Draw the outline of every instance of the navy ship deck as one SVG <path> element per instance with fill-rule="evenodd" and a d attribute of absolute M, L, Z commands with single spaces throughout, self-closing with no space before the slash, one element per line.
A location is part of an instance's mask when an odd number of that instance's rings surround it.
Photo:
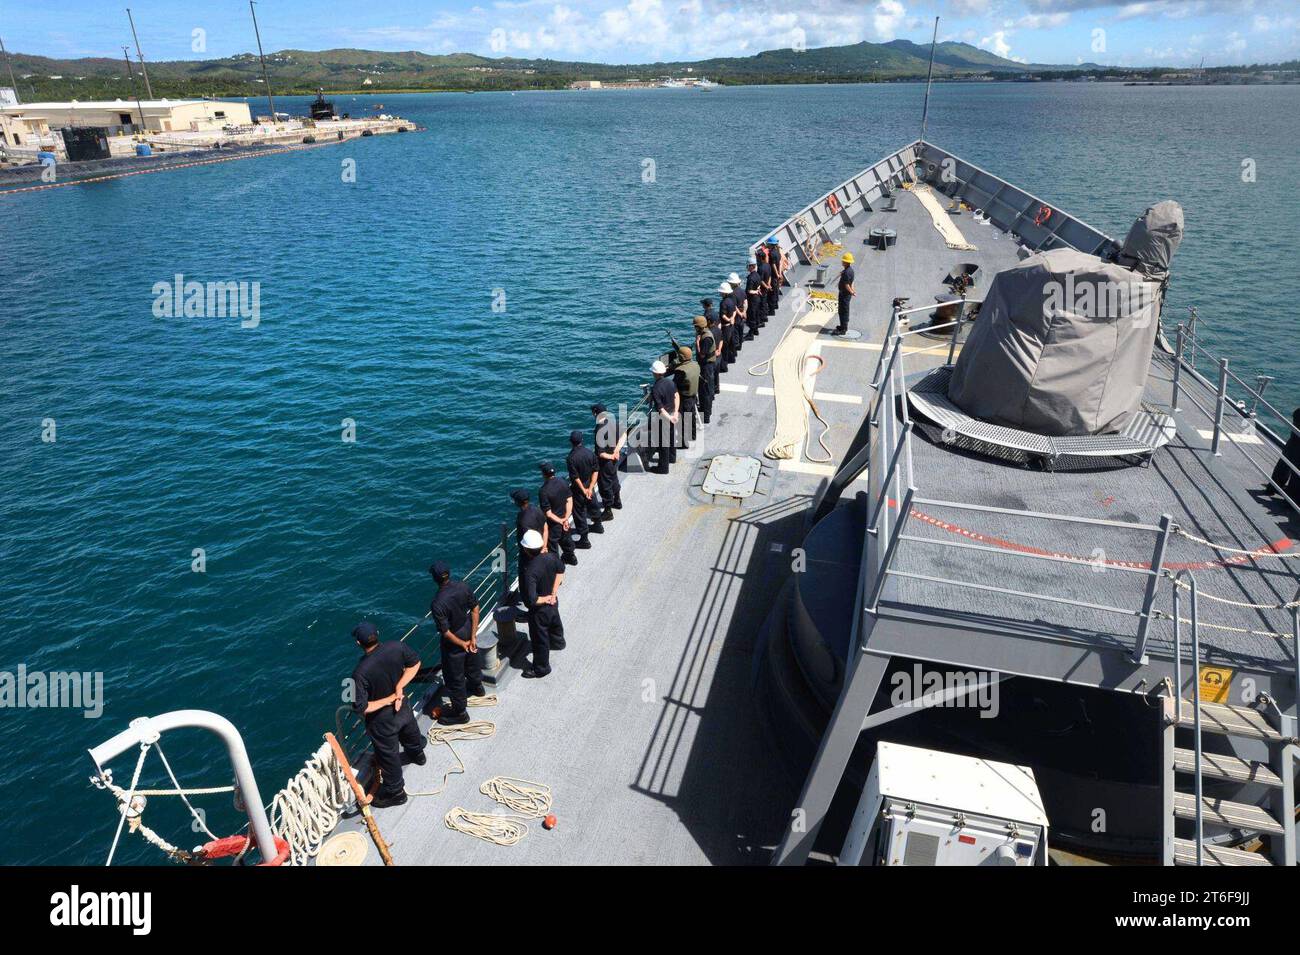
<path fill-rule="evenodd" d="M 759 457 L 774 433 L 775 411 L 770 376 L 745 374 L 771 355 L 792 316 L 792 294 L 724 377 L 713 420 L 668 476 L 625 474 L 623 508 L 569 573 L 560 597 L 568 644 L 545 681 L 509 680 L 496 707 L 470 712 L 497 725 L 490 740 L 455 744 L 467 772 L 451 777 L 445 792 L 374 812 L 398 864 L 670 864 L 766 862 L 784 833 L 799 787 L 767 740 L 752 698 L 753 653 L 817 505 L 840 494 L 861 504 L 878 482 L 851 461 L 870 449 L 864 422 L 894 298 L 930 302 L 953 266 L 976 262 L 983 278 L 970 297 L 978 300 L 989 276 L 1016 262 L 1020 241 L 1007 230 L 962 216 L 955 220 L 977 250 L 950 250 L 916 195 L 898 190 L 896 211 L 881 209 L 878 184 L 911 167 L 912 146 L 839 188 L 844 213 L 830 217 L 823 235 L 857 256 L 857 296 L 850 317 L 856 340 L 819 336 L 812 349 L 825 360 L 814 390 L 835 461 L 765 461 L 758 494 L 741 502 L 707 499 L 698 489 L 709 459 L 722 452 Z M 1170 622 L 1153 620 L 1146 663 L 1133 660 L 1137 617 L 954 585 L 961 580 L 1118 608 L 1141 607 L 1147 576 L 1112 568 L 1096 573 L 1096 560 L 1151 562 L 1157 534 L 1120 523 L 1156 528 L 1166 512 L 1190 534 L 1248 550 L 1288 539 L 1296 527 L 1279 507 L 1247 490 L 1264 482 L 1225 439 L 1222 457 L 1209 451 L 1213 420 L 1185 399 L 1176 438 L 1145 467 L 1048 473 L 979 458 L 915 436 L 912 446 L 916 510 L 942 522 L 910 521 L 893 569 L 940 580 L 895 576 L 885 585 L 877 615 L 859 617 L 871 567 L 858 568 L 834 597 L 851 611 L 838 619 L 870 651 L 1120 689 L 1150 688 L 1169 672 Z M 447 829 L 442 818 L 451 807 L 500 812 L 477 788 L 494 774 L 526 778 L 552 787 L 559 828 L 545 833 L 537 823 L 518 846 L 504 849 Z M 1205 546 L 1174 537 L 1165 563 L 1194 565 L 1203 590 L 1248 604 L 1290 600 L 1300 585 L 1296 561 L 1262 560 L 1226 567 Z M 1287 616 L 1201 602 L 1202 620 L 1234 629 L 1202 629 L 1208 651 L 1253 673 L 1291 673 L 1290 645 L 1250 630 L 1291 632 Z M 948 359 L 948 342 L 912 335 L 903 349 L 908 380 Z M 444 748 L 430 747 L 427 766 L 406 768 L 408 790 L 433 789 L 453 762 Z M 1153 404 L 1168 404 L 1172 364 L 1157 356 L 1148 390 Z M 1055 240 L 1038 235 L 1036 243 L 1106 238 L 1075 220 L 1058 221 Z M 881 253 L 865 245 L 871 229 L 895 229 L 898 244 Z M 1185 373 L 1183 390 L 1212 410 L 1214 392 Z M 1094 564 L 1026 559 L 1013 550 L 1077 556 Z M 788 277 L 802 287 L 815 275 L 815 265 L 801 260 Z M 793 218 L 777 233 L 794 256 L 799 227 Z M 1035 513 L 1075 516 L 1094 523 L 1065 523 L 1030 516 Z M 1270 467 L 1275 453 L 1266 444 L 1250 450 Z M 987 547 L 976 551 L 926 544 L 930 540 Z M 1169 587 L 1163 581 L 1155 607 L 1168 611 Z M 825 221 L 820 200 L 802 214 Z M 966 182 L 989 176 L 961 165 Z M 955 509 L 938 500 L 1001 510 Z M 927 160 L 946 156 L 926 145 Z"/>

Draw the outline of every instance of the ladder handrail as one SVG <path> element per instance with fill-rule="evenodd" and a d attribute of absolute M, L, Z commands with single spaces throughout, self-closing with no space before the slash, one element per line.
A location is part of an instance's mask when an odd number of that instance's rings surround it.
<path fill-rule="evenodd" d="M 1181 591 L 1180 582 L 1185 579 L 1190 593 L 1190 616 L 1193 668 L 1192 674 L 1194 737 L 1195 831 L 1196 855 L 1196 866 L 1204 866 L 1204 840 L 1201 707 L 1199 671 L 1200 652 L 1199 637 L 1198 591 L 1195 577 L 1189 570 L 1182 570 L 1175 576 L 1172 599 L 1175 637 L 1175 696 L 1177 709 L 1176 724 L 1182 721 L 1182 694 Z"/>

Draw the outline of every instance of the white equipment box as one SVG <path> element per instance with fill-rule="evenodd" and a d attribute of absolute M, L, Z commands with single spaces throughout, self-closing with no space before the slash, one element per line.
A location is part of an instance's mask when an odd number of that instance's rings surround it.
<path fill-rule="evenodd" d="M 1031 768 L 880 741 L 870 774 L 839 859 L 841 865 L 931 866 L 944 865 L 1046 865 L 1048 822 Z"/>

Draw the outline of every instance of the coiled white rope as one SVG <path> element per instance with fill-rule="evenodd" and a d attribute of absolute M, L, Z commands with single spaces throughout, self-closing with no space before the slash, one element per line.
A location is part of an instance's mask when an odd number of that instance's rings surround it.
<path fill-rule="evenodd" d="M 495 724 L 489 721 L 479 720 L 453 726 L 444 726 L 435 722 L 430 728 L 427 735 L 429 743 L 433 745 L 445 745 L 455 759 L 456 765 L 445 772 L 437 788 L 429 791 L 407 791 L 408 796 L 431 796 L 438 795 L 445 791 L 450 776 L 463 774 L 466 770 L 463 761 L 452 744 L 461 741 L 485 739 L 495 734 Z M 486 703 L 468 705 L 491 705 Z"/>
<path fill-rule="evenodd" d="M 543 784 L 517 778 L 497 776 L 484 782 L 480 788 L 481 792 L 513 812 L 506 814 L 498 814 L 471 812 L 459 806 L 453 807 L 444 818 L 445 827 L 499 846 L 513 846 L 522 840 L 529 831 L 528 821 L 545 817 L 552 807 L 552 791 Z"/>
<path fill-rule="evenodd" d="M 352 798 L 350 788 L 331 746 L 327 742 L 309 759 L 304 766 L 273 799 L 270 812 L 270 823 L 273 833 L 290 843 L 290 865 L 299 866 L 316 857 L 325 841 L 337 826 L 343 808 Z"/>
<path fill-rule="evenodd" d="M 821 415 L 807 390 L 804 371 L 809 349 L 826 320 L 826 313 L 832 311 L 832 300 L 825 298 L 810 298 L 806 312 L 797 309 L 769 358 L 749 368 L 750 376 L 761 376 L 770 370 L 776 406 L 776 419 L 773 438 L 764 450 L 765 457 L 778 460 L 794 458 L 802 444 L 808 460 L 815 463 L 830 463 L 835 458 L 824 440 L 831 427 Z M 817 440 L 826 456 L 819 458 L 809 454 L 807 407 L 824 427 Z"/>

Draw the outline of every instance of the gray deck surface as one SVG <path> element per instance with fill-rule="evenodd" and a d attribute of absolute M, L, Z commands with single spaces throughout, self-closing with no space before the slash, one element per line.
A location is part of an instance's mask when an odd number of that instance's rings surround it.
<path fill-rule="evenodd" d="M 774 430 L 770 377 L 748 376 L 745 369 L 769 357 L 791 316 L 788 288 L 779 312 L 724 376 L 712 423 L 667 476 L 624 475 L 624 507 L 569 572 L 560 597 L 568 648 L 552 656 L 553 674 L 542 681 L 508 680 L 497 707 L 471 710 L 471 717 L 496 722 L 494 738 L 457 744 L 468 771 L 452 778 L 445 793 L 375 813 L 398 864 L 669 864 L 766 862 L 797 792 L 765 736 L 751 698 L 752 649 L 806 530 L 806 508 L 833 466 L 802 461 L 774 463 L 767 493 L 740 506 L 701 503 L 691 491 L 709 457 L 726 451 L 760 457 Z M 1178 439 L 1146 468 L 1047 474 L 915 441 L 919 493 L 926 497 L 1155 524 L 1166 511 L 1195 534 L 1252 548 L 1287 537 L 1280 515 L 1243 492 L 1262 481 L 1231 453 L 1214 461 L 1194 428 L 1210 428 L 1186 402 Z M 971 298 L 981 298 L 991 274 L 1016 262 L 1016 241 L 964 214 L 956 220 L 978 252 L 948 250 L 917 199 L 904 191 L 895 213 L 874 212 L 836 239 L 859 260 L 851 327 L 863 334 L 857 341 L 820 338 L 815 347 L 826 361 L 815 386 L 837 463 L 859 427 L 891 300 L 901 294 L 922 305 L 943 289 L 941 278 L 958 262 L 978 262 L 983 270 Z M 1031 591 L 1068 592 L 1097 603 L 1134 605 L 1144 579 L 1133 574 L 911 544 L 899 567 Z M 886 595 L 916 607 L 1074 627 L 1084 639 L 1130 643 L 1134 620 L 911 581 Z M 551 785 L 559 828 L 547 833 L 537 823 L 519 846 L 503 849 L 444 828 L 443 816 L 451 807 L 504 812 L 477 789 L 492 775 L 518 776 Z M 931 508 L 937 518 L 1017 545 L 1111 559 L 1149 561 L 1154 538 Z M 1259 602 L 1290 599 L 1297 586 L 1295 561 L 1271 561 L 1259 571 L 1213 567 L 1197 572 L 1204 590 Z M 1276 640 L 1207 630 L 1204 641 L 1221 650 L 1276 664 L 1284 655 Z M 445 750 L 430 747 L 427 766 L 406 768 L 408 790 L 432 789 L 452 760 Z M 899 245 L 882 254 L 862 244 L 869 229 L 884 225 L 899 231 Z M 1171 546 L 1170 561 L 1213 561 L 1215 554 L 1180 541 Z M 909 358 L 908 370 L 916 373 L 947 358 L 943 347 Z M 910 534 L 970 540 L 914 519 Z M 1152 388 L 1157 397 L 1167 387 L 1168 363 L 1157 359 Z M 1234 610 L 1234 625 L 1285 630 L 1277 615 L 1243 624 Z M 1220 620 L 1221 608 L 1202 605 L 1206 619 Z M 812 270 L 799 267 L 791 278 L 803 283 Z M 916 348 L 934 344 L 917 335 Z"/>
<path fill-rule="evenodd" d="M 770 375 L 750 376 L 745 370 L 769 357 L 791 317 L 788 288 L 779 311 L 724 376 L 712 423 L 666 477 L 648 474 L 623 475 L 623 508 L 568 573 L 560 598 L 568 648 L 552 656 L 553 674 L 540 682 L 511 677 L 494 708 L 472 708 L 471 717 L 496 722 L 496 736 L 456 745 L 468 772 L 452 778 L 445 793 L 374 812 L 398 864 L 717 864 L 766 862 L 798 793 L 765 735 L 751 699 L 752 649 L 805 531 L 807 505 L 833 466 L 772 462 L 767 492 L 742 506 L 698 503 L 688 489 L 702 480 L 701 467 L 715 454 L 733 452 L 758 457 L 774 435 L 775 399 L 756 390 L 772 386 Z M 858 256 L 859 291 L 851 325 L 869 341 L 866 314 L 887 314 L 895 273 L 912 278 L 913 295 L 933 294 L 935 282 L 964 254 L 947 251 L 920 269 L 915 250 L 874 253 L 861 244 L 866 229 L 886 218 L 891 227 L 910 220 L 928 243 L 934 231 L 915 199 L 905 195 L 899 214 L 876 214 L 839 239 Z M 493 775 L 522 777 L 552 786 L 558 827 L 547 833 L 536 823 L 520 845 L 504 849 L 447 829 L 442 819 L 449 808 L 504 812 L 477 789 Z M 818 340 L 828 364 L 817 378 L 817 393 L 858 397 L 864 402 L 819 401 L 837 460 L 859 426 L 878 349 L 833 346 Z M 426 766 L 405 768 L 408 790 L 433 789 L 452 760 L 443 748 L 430 747 Z M 1015 256 L 1013 243 L 1004 238 L 1005 256 Z M 811 270 L 798 268 L 793 279 L 801 281 Z M 360 828 L 354 818 L 339 828 Z"/>

